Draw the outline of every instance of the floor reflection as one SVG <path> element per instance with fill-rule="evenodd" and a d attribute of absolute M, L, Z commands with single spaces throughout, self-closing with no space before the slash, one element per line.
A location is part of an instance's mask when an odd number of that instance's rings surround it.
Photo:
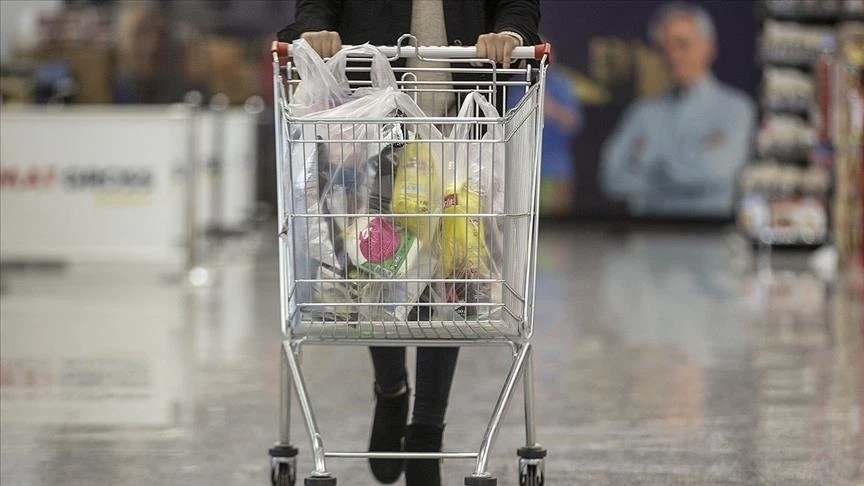
<path fill-rule="evenodd" d="M 864 481 L 864 411 L 864 349 L 860 291 L 843 284 L 827 284 L 801 271 L 775 272 L 770 282 L 744 270 L 723 231 L 655 231 L 611 232 L 602 227 L 548 227 L 542 233 L 539 257 L 536 327 L 539 437 L 551 452 L 548 467 L 550 485 L 709 484 L 858 485 Z M 171 269 L 131 267 L 70 268 L 62 272 L 4 272 L 5 292 L 0 299 L 0 416 L 0 480 L 3 484 L 132 485 L 267 484 L 266 448 L 275 439 L 278 396 L 278 310 L 274 247 L 267 237 L 224 246 L 213 258 L 213 286 L 189 292 L 164 279 Z M 372 407 L 371 370 L 365 349 L 311 347 L 303 358 L 313 399 L 328 445 L 339 450 L 365 447 Z M 447 449 L 476 448 L 509 362 L 506 350 L 484 350 L 462 353 L 448 417 Z M 513 407 L 505 422 L 492 466 L 500 485 L 516 485 L 514 451 L 524 436 L 518 405 Z M 375 485 L 362 461 L 332 462 L 341 484 Z M 462 461 L 445 464 L 446 484 L 460 484 L 469 466 Z M 300 471 L 311 470 L 308 442 L 296 419 L 295 440 L 302 450 Z"/>
<path fill-rule="evenodd" d="M 27 275 L 13 279 L 14 292 L 2 299 L 2 406 L 2 422 L 16 425 L 109 426 L 168 426 L 173 425 L 183 386 L 181 352 L 183 319 L 180 310 L 180 297 L 175 290 L 155 287 L 146 293 L 135 283 L 122 278 L 112 281 L 109 276 L 101 284 L 93 274 L 72 271 L 61 275 Z"/>

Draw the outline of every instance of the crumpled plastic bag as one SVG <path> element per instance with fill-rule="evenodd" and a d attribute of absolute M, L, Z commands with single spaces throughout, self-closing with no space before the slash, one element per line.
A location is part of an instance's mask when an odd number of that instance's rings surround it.
<path fill-rule="evenodd" d="M 466 96 L 458 117 L 484 116 L 490 119 L 489 125 L 458 124 L 450 136 L 454 146 L 445 152 L 449 157 L 445 165 L 444 214 L 441 225 L 440 242 L 440 257 L 443 276 L 457 281 L 445 285 L 444 295 L 448 302 L 482 303 L 494 301 L 493 294 L 499 290 L 480 283 L 458 281 L 462 280 L 500 278 L 503 253 L 503 236 L 499 223 L 502 218 L 477 216 L 481 214 L 501 214 L 503 209 L 503 194 L 504 160 L 503 143 L 488 143 L 503 139 L 503 127 L 497 121 L 499 117 L 497 110 L 477 91 Z M 460 318 L 474 317 L 485 312 L 484 306 L 455 307 L 455 311 Z M 470 142 L 473 138 L 487 143 Z M 481 133 L 480 127 L 485 127 L 487 132 Z"/>
<path fill-rule="evenodd" d="M 289 108 L 292 116 L 306 116 L 322 111 L 334 108 L 367 94 L 369 89 L 358 90 L 356 93 L 352 92 L 346 73 L 348 57 L 364 54 L 372 57 L 371 73 L 372 90 L 391 88 L 398 89 L 394 74 L 388 59 L 376 48 L 368 43 L 341 50 L 326 62 L 303 38 L 293 41 L 292 49 L 293 63 L 301 80 L 293 94 Z"/>
<path fill-rule="evenodd" d="M 291 209 L 301 217 L 294 217 L 295 278 L 327 280 L 315 283 L 297 283 L 297 303 L 334 303 L 330 305 L 303 308 L 304 315 L 326 320 L 385 319 L 405 320 L 426 286 L 414 283 L 357 281 L 393 278 L 430 279 L 437 270 L 436 245 L 430 243 L 437 233 L 438 223 L 428 218 L 389 217 L 390 213 L 426 210 L 427 215 L 441 212 L 440 179 L 430 186 L 438 190 L 422 206 L 408 207 L 409 196 L 405 192 L 397 194 L 398 171 L 405 160 L 406 148 L 403 132 L 411 132 L 413 139 L 442 141 L 441 133 L 430 123 L 411 123 L 410 129 L 392 120 L 398 115 L 414 118 L 426 117 L 412 98 L 397 89 L 391 70 L 389 77 L 383 68 L 390 69 L 389 62 L 372 46 L 361 49 L 373 57 L 373 86 L 346 95 L 343 60 L 348 56 L 339 54 L 326 63 L 313 63 L 309 69 L 298 66 L 302 80 L 290 109 L 285 131 L 289 149 Z M 426 145 L 426 156 L 413 158 L 424 162 L 426 179 L 441 172 L 440 148 Z M 405 170 L 400 179 L 404 186 L 419 181 L 418 173 Z M 304 81 L 317 77 L 327 80 L 320 87 Z M 417 148 L 422 142 L 411 141 L 406 144 Z M 381 303 L 377 306 L 359 305 L 355 303 Z"/>
<path fill-rule="evenodd" d="M 409 142 L 401 154 L 393 185 L 393 193 L 391 203 L 391 209 L 394 214 L 401 214 L 405 216 L 397 216 L 396 220 L 424 243 L 432 242 L 432 236 L 437 232 L 438 218 L 428 215 L 438 213 L 442 205 L 441 194 L 440 168 L 434 156 L 430 144 L 422 142 Z M 407 215 L 419 215 L 415 217 Z"/>

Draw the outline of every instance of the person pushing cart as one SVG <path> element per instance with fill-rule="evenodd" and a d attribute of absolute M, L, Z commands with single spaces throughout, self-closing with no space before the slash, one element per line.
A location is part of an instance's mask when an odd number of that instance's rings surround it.
<path fill-rule="evenodd" d="M 314 468 L 305 485 L 335 485 L 337 480 L 326 469 L 326 458 L 368 458 L 375 478 L 386 484 L 396 482 L 404 470 L 408 486 L 440 486 L 440 459 L 475 459 L 474 472 L 464 480 L 467 486 L 497 484 L 487 471 L 488 458 L 506 405 L 520 376 L 525 388 L 526 446 L 519 450 L 520 484 L 543 485 L 545 451 L 535 440 L 531 346 L 542 108 L 548 45 L 538 43 L 539 6 L 535 0 L 484 2 L 401 2 L 379 32 L 369 27 L 380 22 L 381 2 L 306 1 L 297 2 L 297 23 L 283 30 L 273 48 L 278 166 L 283 350 L 280 440 L 271 450 L 273 485 L 294 485 L 297 449 L 290 442 L 290 393 L 296 390 L 311 441 Z M 376 405 L 368 452 L 325 452 L 297 357 L 303 344 L 342 344 L 370 346 L 375 372 Z M 513 349 L 513 361 L 478 452 L 441 452 L 445 412 L 460 346 L 505 345 Z M 325 66 L 346 65 L 335 84 L 348 83 L 349 94 L 319 111 L 298 105 L 316 99 L 303 84 L 309 50 L 328 60 Z M 408 425 L 409 384 L 405 361 L 405 346 L 418 346 L 414 409 Z M 398 95 L 381 90 L 362 99 L 357 96 L 372 85 L 389 70 Z M 497 113 L 509 88 L 525 91 L 521 104 L 502 117 Z M 399 109 L 363 117 L 374 98 L 377 107 L 391 102 Z M 396 46 L 371 49 L 341 43 L 386 45 L 399 37 Z M 381 37 L 411 27 L 417 35 Z M 476 46 L 462 47 L 460 37 L 476 38 Z M 386 55 L 387 70 L 375 61 Z"/>

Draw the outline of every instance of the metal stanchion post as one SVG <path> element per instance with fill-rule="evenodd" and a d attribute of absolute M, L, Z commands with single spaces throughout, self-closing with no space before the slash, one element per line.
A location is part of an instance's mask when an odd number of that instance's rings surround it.
<path fill-rule="evenodd" d="M 210 196 L 211 203 L 210 220 L 207 226 L 209 235 L 219 237 L 224 236 L 226 230 L 224 226 L 225 216 L 224 210 L 225 192 L 224 187 L 225 179 L 224 174 L 226 145 L 225 115 L 229 105 L 230 101 L 227 95 L 220 93 L 212 97 L 210 103 L 210 108 L 213 113 L 212 139 L 213 155 L 209 164 L 211 179 Z"/>
<path fill-rule="evenodd" d="M 202 264 L 197 217 L 198 209 L 200 161 L 199 156 L 199 131 L 200 111 L 203 95 L 197 91 L 190 91 L 184 99 L 189 115 L 187 129 L 187 156 L 185 176 L 185 194 L 186 258 L 185 275 L 188 284 L 194 287 L 207 286 L 210 282 L 210 276 L 208 271 Z"/>
<path fill-rule="evenodd" d="M 262 117 L 262 113 L 266 110 L 266 105 L 262 97 L 255 95 L 247 99 L 244 104 L 244 109 L 247 114 L 255 117 L 255 144 L 250 155 L 252 159 L 248 161 L 253 173 L 253 196 L 257 201 L 257 190 L 258 180 L 257 176 L 258 170 L 258 163 L 259 147 L 258 142 L 259 126 L 272 117 Z M 260 219 L 261 209 L 256 206 L 252 209 L 248 215 L 248 222 L 250 226 L 254 226 L 256 222 Z"/>
<path fill-rule="evenodd" d="M 244 106 L 244 110 L 249 114 L 255 116 L 257 120 L 266 108 L 264 100 L 261 96 L 256 95 L 250 97 L 245 101 Z"/>

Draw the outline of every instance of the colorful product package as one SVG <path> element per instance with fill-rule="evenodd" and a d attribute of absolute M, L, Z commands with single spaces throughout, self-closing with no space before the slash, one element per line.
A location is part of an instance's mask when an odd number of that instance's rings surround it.
<path fill-rule="evenodd" d="M 446 189 L 444 197 L 444 214 L 449 216 L 443 218 L 441 229 L 441 258 L 443 273 L 448 276 L 471 276 L 461 278 L 474 278 L 487 276 L 489 272 L 488 260 L 489 256 L 485 241 L 484 223 L 482 218 L 474 216 L 459 217 L 454 215 L 463 214 L 476 214 L 481 213 L 481 196 L 477 193 L 464 186 L 458 190 L 453 187 Z"/>
<path fill-rule="evenodd" d="M 420 215 L 436 213 L 441 205 L 441 182 L 429 144 L 420 142 L 411 142 L 406 145 L 401 154 L 393 184 L 391 206 L 392 214 L 415 214 Z M 423 243 L 429 243 L 437 230 L 438 222 L 437 218 L 429 217 L 395 217 L 396 222 L 407 229 Z"/>
<path fill-rule="evenodd" d="M 407 270 L 416 264 L 419 253 L 419 243 L 413 235 L 382 217 L 358 218 L 345 232 L 344 239 L 348 256 L 352 264 L 365 273 L 375 277 L 384 278 L 397 278 L 405 274 Z"/>
<path fill-rule="evenodd" d="M 447 303 L 463 303 L 467 305 L 450 308 L 455 312 L 443 318 L 456 320 L 489 316 L 493 302 L 500 301 L 501 285 L 469 281 L 476 279 L 502 279 L 500 268 L 504 249 L 501 227 L 504 218 L 498 216 L 503 210 L 504 140 L 503 124 L 494 106 L 478 91 L 466 96 L 458 117 L 475 117 L 481 114 L 489 121 L 479 125 L 469 123 L 456 125 L 450 138 L 455 141 L 445 150 L 443 212 L 439 242 L 442 275 L 449 280 L 444 286 L 443 295 Z M 471 214 L 490 214 L 486 217 L 467 216 Z M 469 142 L 463 140 L 478 140 Z"/>
<path fill-rule="evenodd" d="M 441 244 L 441 263 L 445 278 L 468 279 L 488 278 L 490 274 L 490 256 L 486 244 L 483 218 L 472 216 L 459 217 L 449 215 L 468 214 L 476 214 L 481 212 L 481 197 L 478 192 L 469 190 L 464 184 L 458 191 L 453 186 L 445 190 L 444 203 L 444 212 L 445 216 L 442 220 L 440 240 Z M 470 282 L 448 282 L 445 291 L 447 302 L 473 304 L 488 302 L 489 292 L 488 284 Z M 482 306 L 466 305 L 453 309 L 460 318 L 476 317 Z"/>
<path fill-rule="evenodd" d="M 350 261 L 356 268 L 355 278 L 377 278 L 388 279 L 411 278 L 428 278 L 431 273 L 428 267 L 428 254 L 421 243 L 414 235 L 383 217 L 360 218 L 345 231 L 346 250 Z M 390 303 L 379 308 L 373 307 L 364 307 L 360 309 L 366 319 L 379 321 L 390 320 L 405 321 L 413 305 L 423 292 L 424 284 L 412 282 L 381 282 L 364 284 L 361 294 L 361 302 L 371 302 Z"/>

